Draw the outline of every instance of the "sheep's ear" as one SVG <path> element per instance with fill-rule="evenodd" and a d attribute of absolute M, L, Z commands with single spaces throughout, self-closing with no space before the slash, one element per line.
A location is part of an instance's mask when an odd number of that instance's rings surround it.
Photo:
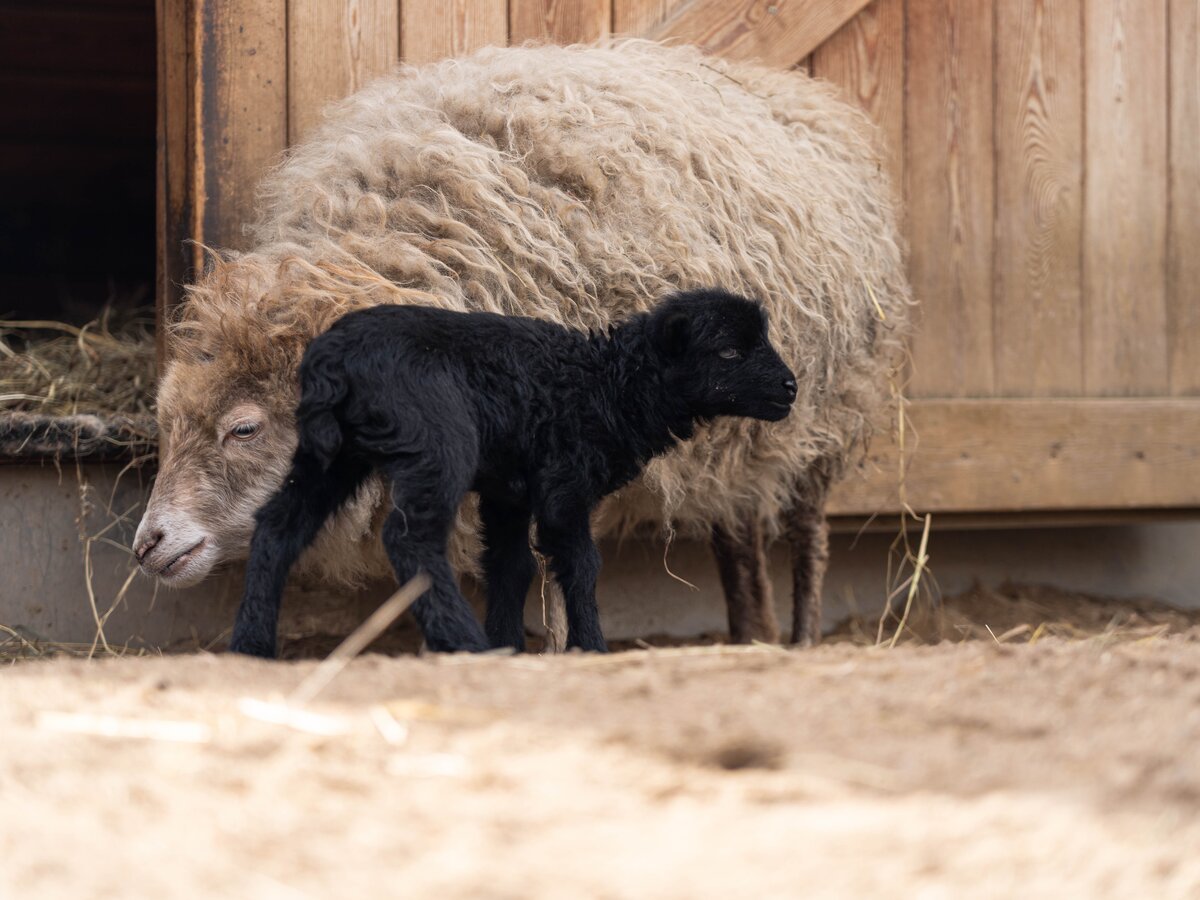
<path fill-rule="evenodd" d="M 661 346 L 667 354 L 677 356 L 683 354 L 687 349 L 691 339 L 692 324 L 689 315 L 683 312 L 673 312 L 665 317 L 660 330 L 660 338 Z"/>

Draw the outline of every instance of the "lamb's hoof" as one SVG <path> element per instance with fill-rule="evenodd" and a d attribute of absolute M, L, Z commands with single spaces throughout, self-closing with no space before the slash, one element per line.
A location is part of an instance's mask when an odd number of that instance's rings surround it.
<path fill-rule="evenodd" d="M 487 640 L 482 638 L 473 638 L 450 641 L 425 638 L 422 648 L 422 652 L 439 653 L 454 653 L 459 652 L 482 653 L 493 649 Z"/>
<path fill-rule="evenodd" d="M 598 653 L 605 654 L 609 652 L 606 643 L 603 639 L 592 641 L 584 641 L 574 642 L 568 641 L 567 648 L 568 652 L 574 650 L 585 652 Z"/>
<path fill-rule="evenodd" d="M 247 636 L 235 634 L 231 640 L 227 652 L 235 654 L 265 659 L 276 659 L 276 652 L 274 644 Z"/>

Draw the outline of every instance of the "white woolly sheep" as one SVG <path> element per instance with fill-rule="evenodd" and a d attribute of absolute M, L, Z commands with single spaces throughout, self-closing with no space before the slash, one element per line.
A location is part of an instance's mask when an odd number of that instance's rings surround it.
<path fill-rule="evenodd" d="M 898 363 L 910 306 L 894 207 L 873 128 L 863 114 L 836 98 L 833 87 L 804 75 L 705 58 L 696 50 L 628 40 L 600 46 L 488 49 L 466 59 L 398 70 L 333 107 L 325 124 L 264 181 L 253 251 L 223 255 L 188 292 L 159 391 L 160 471 L 135 544 L 144 569 L 174 584 L 195 581 L 221 561 L 246 556 L 257 508 L 280 486 L 295 446 L 296 371 L 306 344 L 348 309 L 398 302 L 538 317 L 581 329 L 602 329 L 676 290 L 715 284 L 762 300 L 771 318 L 771 340 L 797 376 L 799 394 L 793 414 L 781 424 L 720 420 L 651 465 L 601 511 L 602 532 L 650 523 L 711 537 L 726 592 L 734 639 L 778 637 L 763 562 L 763 540 L 786 532 L 794 552 L 794 641 L 817 641 L 826 547 L 825 496 L 879 411 L 891 368 Z M 373 480 L 322 534 L 302 562 L 321 578 L 345 583 L 388 571 L 377 535 L 387 509 L 385 489 Z M 472 516 L 458 528 L 456 564 L 465 569 L 475 556 Z"/>

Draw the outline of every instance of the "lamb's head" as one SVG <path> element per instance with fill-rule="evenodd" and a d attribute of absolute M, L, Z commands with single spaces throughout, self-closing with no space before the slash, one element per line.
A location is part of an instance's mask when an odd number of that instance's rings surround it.
<path fill-rule="evenodd" d="M 666 362 L 664 374 L 672 394 L 682 398 L 697 417 L 741 416 L 770 421 L 782 420 L 788 414 L 798 392 L 794 375 L 768 340 L 768 317 L 760 304 L 723 291 L 706 290 L 678 294 L 664 301 L 651 313 L 651 334 Z"/>

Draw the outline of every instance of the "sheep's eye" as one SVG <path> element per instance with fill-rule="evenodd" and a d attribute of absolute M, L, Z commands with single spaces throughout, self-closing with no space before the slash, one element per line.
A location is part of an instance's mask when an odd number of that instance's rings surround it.
<path fill-rule="evenodd" d="M 742 356 L 742 352 L 734 348 L 728 348 L 720 351 L 718 355 L 721 359 L 731 360 L 740 359 Z"/>
<path fill-rule="evenodd" d="M 247 441 L 254 437 L 258 432 L 260 427 L 257 423 L 249 422 L 243 422 L 237 424 L 230 429 L 229 436 L 240 441 Z"/>

